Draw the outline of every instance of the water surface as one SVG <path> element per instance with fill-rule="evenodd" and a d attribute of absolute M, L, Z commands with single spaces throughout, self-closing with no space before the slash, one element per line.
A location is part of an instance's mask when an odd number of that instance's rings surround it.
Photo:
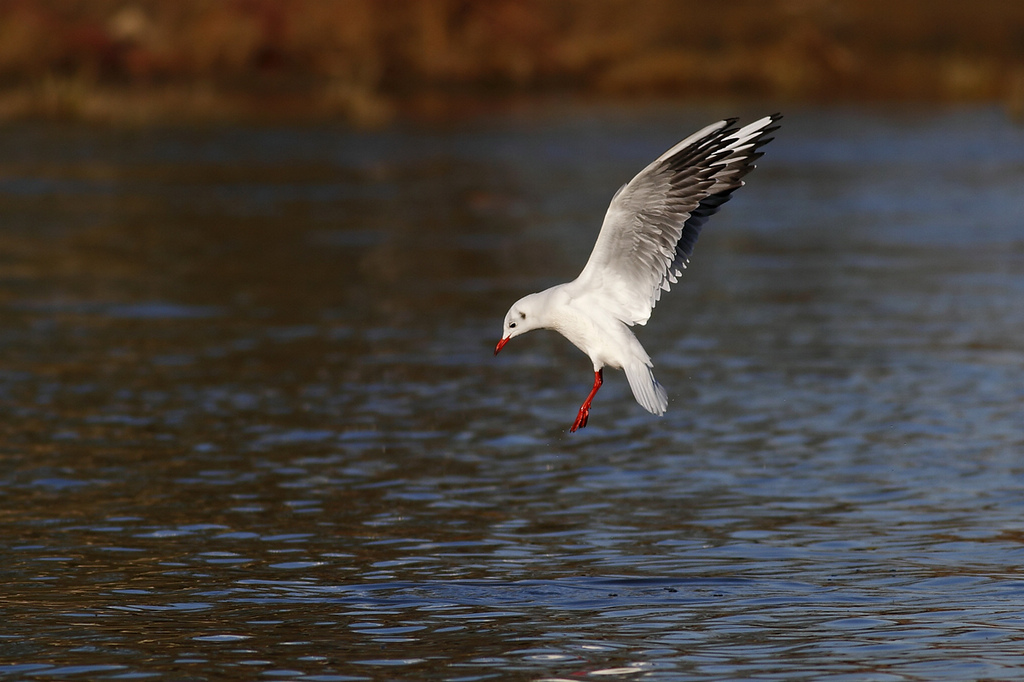
<path fill-rule="evenodd" d="M 546 108 L 438 129 L 399 127 L 369 134 L 331 128 L 110 130 L 30 124 L 0 131 L 0 480 L 0 561 L 6 625 L 0 633 L 0 677 L 24 679 L 653 679 L 1006 679 L 1022 674 L 1024 640 L 1024 131 L 992 110 L 900 111 L 793 110 L 746 186 L 706 228 L 684 279 L 639 333 L 672 400 L 661 420 L 634 404 L 622 374 L 610 370 L 585 430 L 566 433 L 592 379 L 589 361 L 558 335 L 537 331 L 491 357 L 506 308 L 521 295 L 575 276 L 585 261 L 608 200 L 619 185 L 675 141 L 730 110 Z"/>

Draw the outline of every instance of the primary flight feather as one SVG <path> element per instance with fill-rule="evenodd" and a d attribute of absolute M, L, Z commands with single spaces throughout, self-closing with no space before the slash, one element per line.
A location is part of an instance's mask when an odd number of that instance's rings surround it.
<path fill-rule="evenodd" d="M 592 359 L 595 375 L 593 388 L 581 407 L 570 431 L 587 426 L 592 401 L 603 382 L 603 367 L 623 368 L 637 403 L 655 415 L 664 415 L 668 402 L 666 391 L 654 378 L 651 359 L 628 326 L 646 324 L 663 291 L 668 291 L 685 269 L 702 226 L 743 184 L 742 178 L 752 170 L 782 115 L 775 114 L 738 128 L 735 119 L 726 119 L 708 126 L 679 142 L 642 170 L 613 196 L 590 258 L 579 276 L 574 280 L 522 298 L 510 308 L 505 318 L 502 337 L 495 349 L 495 356 L 514 337 L 540 327 L 558 331 Z"/>

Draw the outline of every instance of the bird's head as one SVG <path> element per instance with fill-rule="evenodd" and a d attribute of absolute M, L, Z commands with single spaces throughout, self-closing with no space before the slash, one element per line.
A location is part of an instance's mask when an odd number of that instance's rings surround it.
<path fill-rule="evenodd" d="M 516 302 L 509 310 L 504 319 L 502 337 L 495 349 L 494 353 L 496 356 L 512 338 L 542 326 L 540 315 L 541 301 L 538 294 L 531 294 Z"/>

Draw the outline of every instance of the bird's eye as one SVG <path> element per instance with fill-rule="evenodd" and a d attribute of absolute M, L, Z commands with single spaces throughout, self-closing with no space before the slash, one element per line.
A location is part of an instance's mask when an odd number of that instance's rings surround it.
<path fill-rule="evenodd" d="M 516 327 L 516 323 L 514 322 L 510 322 L 509 324 L 509 328 L 514 328 Z"/>

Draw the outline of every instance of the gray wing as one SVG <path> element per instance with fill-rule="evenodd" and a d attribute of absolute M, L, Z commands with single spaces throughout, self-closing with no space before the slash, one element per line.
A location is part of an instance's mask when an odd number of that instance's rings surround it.
<path fill-rule="evenodd" d="M 736 119 L 727 119 L 708 126 L 675 145 L 643 170 L 613 196 L 591 257 L 574 284 L 580 296 L 596 296 L 604 307 L 628 324 L 645 324 L 663 291 L 668 291 L 686 267 L 700 231 L 707 219 L 719 209 L 743 183 L 742 178 L 754 168 L 754 161 L 763 154 L 758 150 L 770 141 L 781 115 L 775 113 L 741 128 L 735 127 Z"/>

